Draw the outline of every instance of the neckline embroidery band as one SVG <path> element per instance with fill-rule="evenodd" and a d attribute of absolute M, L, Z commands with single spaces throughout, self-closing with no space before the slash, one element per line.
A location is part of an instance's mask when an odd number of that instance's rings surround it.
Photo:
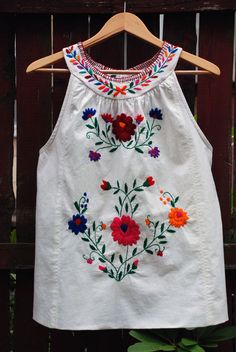
<path fill-rule="evenodd" d="M 63 49 L 65 60 L 69 71 L 76 76 L 88 86 L 92 90 L 99 95 L 113 99 L 124 99 L 132 97 L 136 97 L 144 93 L 158 85 L 167 77 L 170 72 L 173 72 L 177 64 L 182 48 L 174 45 L 166 41 L 163 42 L 162 48 L 157 51 L 151 58 L 135 66 L 129 68 L 129 70 L 141 70 L 142 72 L 135 74 L 131 74 L 123 75 L 115 74 L 111 76 L 108 74 L 101 72 L 101 70 L 112 70 L 114 69 L 94 60 L 86 51 L 81 41 Z"/>

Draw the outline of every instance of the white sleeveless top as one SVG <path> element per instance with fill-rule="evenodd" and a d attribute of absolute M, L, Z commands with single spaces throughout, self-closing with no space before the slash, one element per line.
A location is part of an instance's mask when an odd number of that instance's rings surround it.
<path fill-rule="evenodd" d="M 37 171 L 36 240 L 33 319 L 39 323 L 51 328 L 74 330 L 90 330 L 128 328 L 142 329 L 151 328 L 191 328 L 218 324 L 228 320 L 224 264 L 221 213 L 211 169 L 212 157 L 212 147 L 198 126 L 189 108 L 174 71 L 182 49 L 165 41 L 162 48 L 149 60 L 132 68 L 142 71 L 131 75 L 111 75 L 103 73 L 100 69 L 112 69 L 93 60 L 87 53 L 81 42 L 63 49 L 70 76 L 66 93 L 58 120 L 48 141 L 40 150 Z"/>

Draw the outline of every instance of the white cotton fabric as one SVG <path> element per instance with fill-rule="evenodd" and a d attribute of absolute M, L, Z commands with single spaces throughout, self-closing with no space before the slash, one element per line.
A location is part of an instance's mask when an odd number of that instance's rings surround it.
<path fill-rule="evenodd" d="M 57 123 L 47 143 L 40 149 L 37 170 L 36 235 L 33 320 L 50 328 L 74 330 L 175 328 L 194 328 L 222 323 L 228 320 L 225 279 L 221 212 L 211 169 L 212 159 L 212 146 L 198 126 L 189 108 L 174 71 L 182 49 L 178 46 L 171 59 L 163 66 L 163 61 L 175 47 L 165 41 L 164 49 L 139 67 L 147 74 L 157 64 L 158 76 L 132 93 L 124 89 L 125 94 L 105 91 L 110 82 L 121 88 L 139 78 L 142 82 L 142 75 L 130 77 L 115 75 L 110 80 L 99 72 L 103 65 L 93 60 L 84 51 L 81 43 L 64 49 L 65 58 L 70 74 L 67 90 Z M 163 203 L 161 190 L 168 191 L 174 198 L 179 197 L 176 207 L 186 211 L 189 219 L 179 228 L 171 226 L 175 233 L 165 233 L 167 244 L 160 246 L 163 255 L 157 255 L 158 247 L 153 246 L 154 254 L 144 252 L 130 261 L 130 267 L 137 259 L 135 273 L 126 275 L 120 282 L 111 277 L 98 266 L 110 269 L 109 262 L 101 262 L 89 246 L 90 242 L 82 240 L 83 232 L 76 234 L 70 229 L 68 224 L 78 212 L 74 204 L 86 191 L 89 201 L 84 216 L 87 220 L 86 226 L 92 228 L 93 221 L 106 224 L 106 229 L 99 231 L 103 238 L 97 247 L 106 246 L 105 254 L 108 259 L 114 252 L 116 267 L 120 266 L 119 255 L 126 259 L 126 249 L 130 255 L 135 247 L 142 251 L 146 237 L 150 243 L 153 234 L 145 221 L 149 213 L 150 219 L 159 220 L 158 232 L 163 222 L 165 228 L 170 224 L 168 215 L 172 207 L 169 202 Z M 82 120 L 85 109 L 95 109 L 100 128 L 105 130 L 106 123 L 100 114 L 109 113 L 114 118 L 123 113 L 133 118 L 137 130 L 154 120 L 149 112 L 156 108 L 162 111 L 162 120 L 155 120 L 161 127 L 150 139 L 160 152 L 159 157 L 153 157 L 147 152 L 152 148 L 142 147 L 143 153 L 120 146 L 114 153 L 105 148 L 100 150 L 101 158 L 96 161 L 89 159 L 89 150 L 95 150 L 95 143 L 100 140 L 94 135 L 87 135 L 90 130 L 86 125 L 91 120 Z M 122 188 L 126 182 L 131 190 L 135 178 L 140 186 L 148 177 L 152 177 L 155 183 L 139 192 L 133 192 L 139 205 L 132 218 L 139 227 L 140 234 L 136 244 L 125 246 L 114 240 L 110 226 L 115 217 L 119 217 L 114 207 L 119 205 L 118 194 L 101 188 L 102 180 L 108 181 L 113 187 L 119 181 Z M 135 121 L 136 115 L 142 115 L 145 119 L 138 125 Z M 82 73 L 79 61 L 89 73 Z M 99 90 L 100 83 L 105 82 L 105 88 Z M 110 137 L 115 135 L 110 128 Z M 92 263 L 88 264 L 87 259 L 92 259 Z M 139 137 L 145 139 L 145 133 Z"/>

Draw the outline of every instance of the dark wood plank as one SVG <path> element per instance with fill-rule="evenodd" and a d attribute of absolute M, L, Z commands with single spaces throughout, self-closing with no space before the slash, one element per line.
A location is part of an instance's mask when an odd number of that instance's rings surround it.
<path fill-rule="evenodd" d="M 147 42 L 135 36 L 127 35 L 127 68 L 134 66 L 143 62 L 151 58 L 159 49 L 158 47 L 154 46 Z M 148 14 L 141 14 L 139 15 L 136 13 L 146 26 L 150 32 L 154 35 L 158 37 L 159 35 L 159 15 L 154 13 Z"/>
<path fill-rule="evenodd" d="M 16 271 L 16 299 L 15 318 L 15 343 L 16 351 L 19 352 L 31 351 L 38 352 L 48 352 L 48 337 L 49 329 L 39 324 L 32 320 L 33 293 L 33 271 Z"/>
<path fill-rule="evenodd" d="M 171 14 L 164 14 L 164 31 L 163 38 L 173 44 L 182 47 L 186 51 L 195 54 L 197 37 L 196 36 L 196 31 L 195 27 L 196 17 L 195 13 L 175 13 Z M 195 109 L 195 98 L 196 94 L 195 77 L 194 75 L 190 75 L 182 76 L 177 76 L 177 77 L 191 111 L 194 115 Z M 195 66 L 185 61 L 180 59 L 177 65 L 176 69 L 187 70 L 193 70 Z"/>
<path fill-rule="evenodd" d="M 39 58 L 50 54 L 50 15 L 22 15 L 17 17 L 16 38 L 17 68 L 17 237 L 20 242 L 34 242 L 34 236 L 35 207 L 36 195 L 36 170 L 38 158 L 38 150 L 47 141 L 47 131 L 50 130 L 51 122 L 51 98 L 50 75 L 43 73 L 33 73 L 27 75 L 25 71 L 27 66 L 33 61 Z"/>
<path fill-rule="evenodd" d="M 0 269 L 9 270 L 22 269 L 24 270 L 33 269 L 34 263 L 34 251 L 35 247 L 33 243 L 18 243 L 14 244 L 8 243 L 0 243 Z"/>
<path fill-rule="evenodd" d="M 232 154 L 231 147 L 231 132 L 232 110 L 232 70 L 233 44 L 234 12 L 223 12 L 213 13 L 207 12 L 200 15 L 200 31 L 199 54 L 202 57 L 214 63 L 220 67 L 222 74 L 218 77 L 211 76 L 207 77 L 199 76 L 198 91 L 198 121 L 200 126 L 214 148 L 213 157 L 213 173 L 220 202 L 224 229 L 226 235 L 225 239 L 227 239 L 227 234 L 230 228 L 231 205 L 230 207 L 231 191 Z"/>
<path fill-rule="evenodd" d="M 86 340 L 87 336 L 86 332 L 73 331 L 69 331 L 52 329 L 50 333 L 51 336 L 50 341 L 50 352 L 66 352 L 70 351 L 83 352 L 87 352 L 86 347 Z"/>
<path fill-rule="evenodd" d="M 0 271 L 0 293 L 1 291 L 0 298 L 0 313 L 1 311 L 0 318 L 0 351 L 3 352 L 9 352 L 10 350 L 10 326 L 9 305 L 9 272 L 7 271 Z"/>
<path fill-rule="evenodd" d="M 53 24 L 53 51 L 55 52 L 59 51 L 63 48 L 76 43 L 79 41 L 83 41 L 87 39 L 88 27 L 88 15 L 77 15 L 54 15 Z M 53 77 L 53 126 L 54 126 L 59 116 L 59 114 L 65 94 L 68 83 L 69 73 L 67 74 L 54 74 Z M 60 62 L 54 65 L 54 67 L 62 67 L 67 68 L 64 60 L 61 60 Z"/>
<path fill-rule="evenodd" d="M 15 94 L 14 69 L 15 65 L 14 52 L 14 15 L 4 15 L 0 14 L 0 38 L 1 42 L 0 53 L 0 112 L 1 110 L 0 119 L 1 128 L 0 131 L 0 241 L 8 242 L 12 225 L 11 220 L 15 205 L 12 180 L 13 150 L 14 115 L 14 102 Z"/>
<path fill-rule="evenodd" d="M 64 0 L 59 1 L 49 0 L 46 2 L 43 0 L 34 0 L 34 2 L 30 2 L 26 0 L 13 0 L 10 2 L 2 2 L 0 6 L 0 11 L 3 12 L 30 13 L 91 13 L 113 13 L 123 11 L 123 1 L 117 0 L 98 1 L 92 0 L 81 1 L 73 0 L 68 1 Z M 236 5 L 234 0 L 217 0 L 205 1 L 203 0 L 195 1 L 183 0 L 185 1 L 167 0 L 157 1 L 129 0 L 128 2 L 127 11 L 134 12 L 155 12 L 166 13 L 164 12 L 203 11 L 210 10 L 215 11 L 220 10 L 235 9 Z"/>

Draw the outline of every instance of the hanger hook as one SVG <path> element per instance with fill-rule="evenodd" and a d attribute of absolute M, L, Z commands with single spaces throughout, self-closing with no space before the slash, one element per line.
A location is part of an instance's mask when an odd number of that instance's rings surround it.
<path fill-rule="evenodd" d="M 122 11 L 126 12 L 126 1 L 125 0 L 123 5 L 124 5 L 123 9 L 125 9 Z"/>

